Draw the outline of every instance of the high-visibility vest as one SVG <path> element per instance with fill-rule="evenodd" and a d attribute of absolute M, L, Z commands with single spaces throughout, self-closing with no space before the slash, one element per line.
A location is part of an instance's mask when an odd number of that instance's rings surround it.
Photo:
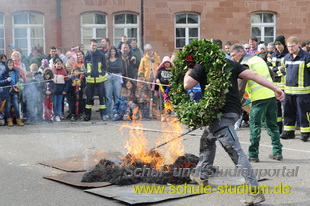
<path fill-rule="evenodd" d="M 264 60 L 257 56 L 245 55 L 243 59 L 242 60 L 241 64 L 248 66 L 250 70 L 264 77 L 269 81 L 272 82 L 272 79 L 267 65 Z M 270 98 L 275 97 L 275 95 L 273 91 L 251 80 L 248 80 L 247 83 L 246 87 L 246 91 L 249 93 L 249 97 L 252 102 L 259 100 L 267 99 Z"/>

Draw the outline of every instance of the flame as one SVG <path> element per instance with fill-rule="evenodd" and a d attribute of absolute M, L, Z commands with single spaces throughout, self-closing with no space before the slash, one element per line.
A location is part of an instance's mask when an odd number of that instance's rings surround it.
<path fill-rule="evenodd" d="M 123 165 L 126 164 L 131 165 L 137 162 L 149 163 L 157 169 L 162 169 L 164 164 L 172 164 L 180 156 L 184 155 L 184 146 L 182 142 L 182 138 L 178 138 L 170 142 L 156 151 L 151 151 L 149 147 L 149 143 L 143 130 L 143 126 L 141 122 L 136 121 L 129 123 L 123 123 L 120 129 L 122 132 L 125 127 L 129 128 L 129 137 L 127 140 L 125 148 L 127 149 L 127 153 L 125 157 L 123 157 Z M 177 137 L 183 132 L 182 126 L 180 122 L 175 118 L 170 118 L 171 121 L 162 124 L 162 129 L 168 132 L 159 135 L 162 136 L 158 138 L 155 144 L 159 145 L 167 141 L 169 141 Z M 168 131 L 174 131 L 172 132 Z"/>
<path fill-rule="evenodd" d="M 178 119 L 173 117 L 169 117 L 169 121 L 162 123 L 162 127 L 164 131 L 173 131 L 173 133 L 164 133 L 163 137 L 157 139 L 157 145 L 159 145 L 163 143 L 164 142 L 170 142 L 164 146 L 161 150 L 161 154 L 163 155 L 164 159 L 163 163 L 167 165 L 168 164 L 173 164 L 178 157 L 184 155 L 184 151 L 183 138 L 179 138 L 177 137 L 183 133 L 182 125 L 178 120 Z"/>
<path fill-rule="evenodd" d="M 127 123 L 123 123 L 121 129 L 125 127 L 129 127 L 130 128 L 129 133 L 129 139 L 127 140 L 125 148 L 127 149 L 127 154 L 125 157 L 125 164 L 130 164 L 130 165 L 137 161 L 140 162 L 146 163 L 150 163 L 155 166 L 156 170 L 162 166 L 162 158 L 158 154 L 154 152 L 150 152 L 150 150 L 148 147 L 148 141 L 144 133 L 143 129 L 143 125 L 139 122 L 131 122 L 130 125 Z"/>

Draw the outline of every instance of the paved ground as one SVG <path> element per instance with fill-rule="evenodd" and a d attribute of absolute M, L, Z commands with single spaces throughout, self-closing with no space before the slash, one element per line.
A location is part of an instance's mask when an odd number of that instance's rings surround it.
<path fill-rule="evenodd" d="M 105 123 L 96 119 L 96 113 L 93 122 L 81 122 L 73 123 L 69 121 L 51 124 L 28 125 L 23 127 L 0 127 L 0 205 L 9 206 L 29 205 L 33 206 L 42 205 L 46 206 L 53 205 L 77 206 L 92 205 L 122 205 L 121 202 L 86 193 L 79 189 L 42 178 L 44 176 L 62 173 L 58 170 L 38 164 L 38 162 L 79 155 L 93 154 L 101 150 L 106 151 L 116 151 L 125 152 L 124 145 L 129 132 L 120 133 L 118 125 L 114 125 L 112 121 Z M 267 177 L 270 179 L 261 183 L 273 187 L 281 183 L 291 187 L 291 194 L 266 194 L 266 200 L 262 205 L 310 205 L 310 142 L 305 143 L 297 139 L 282 141 L 284 148 L 284 160 L 280 162 L 268 159 L 271 150 L 269 137 L 263 129 L 260 150 L 260 163 L 253 164 L 253 168 L 268 169 L 295 169 L 299 166 L 297 177 Z M 239 201 L 243 196 L 239 194 L 213 194 L 201 195 L 159 203 L 155 205 L 240 205 Z M 191 135 L 186 135 L 184 139 L 185 151 L 198 155 L 199 139 L 201 131 L 197 130 Z M 219 144 L 215 163 L 221 168 L 233 168 L 233 164 Z M 246 152 L 249 140 L 249 128 L 242 128 L 238 133 L 242 146 Z M 159 130 L 161 129 L 161 121 L 148 121 L 143 123 L 145 128 Z M 145 132 L 150 140 L 161 137 L 161 132 Z"/>

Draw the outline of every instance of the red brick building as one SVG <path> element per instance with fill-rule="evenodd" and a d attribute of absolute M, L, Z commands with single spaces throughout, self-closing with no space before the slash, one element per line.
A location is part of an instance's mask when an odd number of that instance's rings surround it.
<path fill-rule="evenodd" d="M 158 0 L 40 0 L 0 0 L 1 4 L 0 11 L 0 52 L 10 53 L 8 45 L 12 43 L 18 48 L 22 49 L 24 53 L 30 54 L 32 45 L 39 45 L 44 46 L 46 53 L 52 45 L 62 47 L 64 51 L 83 42 L 87 48 L 90 38 L 96 38 L 109 37 L 114 44 L 118 42 L 121 36 L 125 34 L 130 38 L 137 38 L 140 46 L 147 43 L 152 44 L 154 48 L 161 56 L 170 55 L 175 48 L 179 48 L 196 38 L 217 38 L 235 43 L 247 42 L 249 36 L 254 35 L 267 42 L 273 41 L 276 36 L 282 34 L 286 36 L 296 35 L 303 41 L 309 39 L 308 35 L 310 26 L 307 12 L 310 8 L 309 0 L 267 0 L 263 1 L 255 0 Z"/>

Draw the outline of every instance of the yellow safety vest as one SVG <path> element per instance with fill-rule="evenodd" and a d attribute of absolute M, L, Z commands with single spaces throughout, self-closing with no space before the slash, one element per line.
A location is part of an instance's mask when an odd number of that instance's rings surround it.
<path fill-rule="evenodd" d="M 247 83 L 246 87 L 246 91 L 249 93 L 249 97 L 252 102 L 259 100 L 268 99 L 274 97 L 275 97 L 275 95 L 273 91 L 251 80 L 248 80 Z M 257 56 L 248 56 L 248 58 L 244 58 L 244 60 L 240 63 L 248 66 L 250 70 L 266 78 L 268 81 L 273 82 L 271 77 L 269 71 L 268 67 L 264 60 Z"/>

